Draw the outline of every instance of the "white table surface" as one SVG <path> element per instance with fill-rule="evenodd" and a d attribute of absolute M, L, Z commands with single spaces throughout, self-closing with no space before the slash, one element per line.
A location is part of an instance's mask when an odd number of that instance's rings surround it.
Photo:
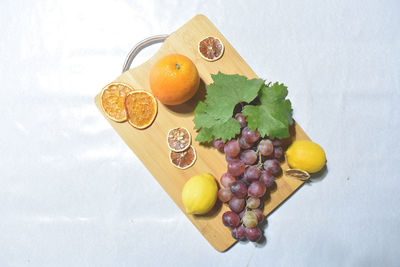
<path fill-rule="evenodd" d="M 0 266 L 395 266 L 400 264 L 400 173 L 399 169 L 400 153 L 399 137 L 400 121 L 400 1 L 280 1 L 177 1 L 22 1 L 2 0 L 0 4 L 0 123 Z M 265 233 L 268 243 L 257 247 L 250 243 L 239 243 L 224 253 L 217 253 L 189 221 L 101 115 L 92 100 L 103 86 L 119 75 L 127 53 L 135 43 L 151 35 L 172 32 L 198 13 L 207 15 L 261 78 L 287 83 L 294 110 L 294 117 L 312 139 L 324 147 L 328 160 L 328 172 L 324 179 L 304 186 L 269 217 Z M 158 47 L 145 49 L 133 65 L 139 64 L 152 55 Z"/>

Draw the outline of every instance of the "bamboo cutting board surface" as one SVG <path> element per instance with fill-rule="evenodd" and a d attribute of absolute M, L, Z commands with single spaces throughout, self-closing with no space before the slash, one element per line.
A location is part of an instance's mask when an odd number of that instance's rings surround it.
<path fill-rule="evenodd" d="M 237 241 L 231 237 L 231 231 L 222 224 L 222 214 L 230 208 L 225 205 L 218 203 L 207 216 L 186 215 L 181 198 L 181 191 L 186 181 L 194 175 L 202 173 L 210 173 L 215 176 L 218 182 L 221 175 L 228 170 L 224 155 L 211 147 L 201 145 L 194 140 L 197 134 L 193 129 L 193 111 L 199 99 L 203 99 L 205 94 L 205 84 L 212 83 L 211 74 L 215 74 L 219 71 L 228 74 L 238 74 L 253 78 L 258 77 L 247 64 L 211 22 L 204 15 L 197 15 L 175 32 L 169 36 L 159 50 L 151 59 L 139 66 L 123 73 L 115 81 L 125 83 L 138 90 L 150 91 L 149 80 L 150 69 L 157 60 L 166 55 L 174 53 L 182 54 L 190 58 L 195 64 L 198 69 L 202 81 L 199 91 L 194 98 L 184 104 L 170 108 L 158 102 L 158 114 L 153 124 L 148 128 L 144 130 L 135 129 L 126 122 L 118 123 L 109 120 L 102 111 L 99 94 L 95 99 L 95 103 L 104 116 L 168 194 L 214 248 L 219 251 L 225 251 Z M 169 149 L 166 141 L 168 130 L 179 126 L 183 126 L 192 133 L 192 144 L 195 148 L 197 153 L 197 160 L 193 166 L 185 170 L 176 169 L 169 161 Z M 270 197 L 265 201 L 264 214 L 268 215 L 301 186 L 303 182 L 283 176 L 276 180 L 276 188 L 272 190 Z M 197 50 L 198 42 L 208 36 L 218 37 L 226 47 L 222 58 L 214 62 L 208 62 L 201 58 Z M 295 123 L 292 139 L 309 139 L 301 128 Z M 282 168 L 287 169 L 287 164 L 283 163 Z"/>

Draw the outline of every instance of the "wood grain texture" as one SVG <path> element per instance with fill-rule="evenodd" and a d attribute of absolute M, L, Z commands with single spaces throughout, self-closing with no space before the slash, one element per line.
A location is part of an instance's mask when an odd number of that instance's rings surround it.
<path fill-rule="evenodd" d="M 224 212 L 229 209 L 226 205 L 217 204 L 211 212 L 205 216 L 186 215 L 181 199 L 181 191 L 186 181 L 194 175 L 201 173 L 211 173 L 219 182 L 219 178 L 226 170 L 226 163 L 224 155 L 211 147 L 201 145 L 194 141 L 197 134 L 193 129 L 193 110 L 199 99 L 204 99 L 205 85 L 212 82 L 211 75 L 220 71 L 227 74 L 240 74 L 252 78 L 258 77 L 214 25 L 204 15 L 197 15 L 178 30 L 170 35 L 156 54 L 145 63 L 122 74 L 115 81 L 126 83 L 137 89 L 150 91 L 149 82 L 149 72 L 152 65 L 163 56 L 173 53 L 183 54 L 191 59 L 197 67 L 202 81 L 199 91 L 194 98 L 182 105 L 170 108 L 160 103 L 157 117 L 153 125 L 144 130 L 138 130 L 126 123 L 116 123 L 105 117 L 116 131 L 142 162 L 172 199 L 215 249 L 219 251 L 224 251 L 233 245 L 236 241 L 231 236 L 231 231 L 222 224 L 221 217 Z M 192 135 L 192 144 L 195 148 L 197 153 L 197 161 L 192 167 L 186 170 L 180 170 L 171 165 L 169 161 L 169 151 L 166 141 L 168 130 L 179 126 L 187 127 Z M 276 180 L 276 186 L 271 192 L 270 198 L 266 200 L 264 213 L 268 215 L 302 185 L 303 182 L 283 176 Z M 208 36 L 216 36 L 225 44 L 225 51 L 223 56 L 220 60 L 213 62 L 208 62 L 201 58 L 197 51 L 198 42 Z M 296 123 L 292 130 L 292 139 L 309 139 L 303 130 Z M 95 103 L 103 114 L 100 104 L 100 99 L 98 94 L 95 99 Z M 288 164 L 283 163 L 281 168 L 286 169 Z M 133 175 L 132 179 L 137 179 Z"/>

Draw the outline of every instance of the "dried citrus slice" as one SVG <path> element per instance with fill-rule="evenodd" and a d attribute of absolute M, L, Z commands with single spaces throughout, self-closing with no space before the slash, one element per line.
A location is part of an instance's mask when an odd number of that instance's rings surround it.
<path fill-rule="evenodd" d="M 180 169 L 186 169 L 192 166 L 196 160 L 196 154 L 195 150 L 193 146 L 191 146 L 186 150 L 181 152 L 177 152 L 171 151 L 170 154 L 170 160 L 172 164 L 176 167 Z"/>
<path fill-rule="evenodd" d="M 123 122 L 127 120 L 126 112 L 124 107 L 125 99 L 126 95 L 133 90 L 130 86 L 122 83 L 110 83 L 102 89 L 100 96 L 101 100 L 101 105 L 104 112 L 108 118 L 117 122 Z"/>
<path fill-rule="evenodd" d="M 198 50 L 201 56 L 205 59 L 209 61 L 215 61 L 222 57 L 224 50 L 224 46 L 223 44 L 218 38 L 214 37 L 207 37 L 199 42 L 199 45 Z"/>
<path fill-rule="evenodd" d="M 175 152 L 181 152 L 187 149 L 189 146 L 191 142 L 191 136 L 189 132 L 186 128 L 182 127 L 178 127 L 178 128 L 171 129 L 168 133 L 167 138 L 167 142 L 170 149 Z"/>
<path fill-rule="evenodd" d="M 151 125 L 155 118 L 157 114 L 157 104 L 156 100 L 152 94 L 148 92 L 144 91 L 133 91 L 128 93 L 125 100 L 125 107 L 127 115 L 128 122 L 135 128 L 142 129 L 146 128 Z"/>
<path fill-rule="evenodd" d="M 307 172 L 302 170 L 296 169 L 289 169 L 285 170 L 285 175 L 293 178 L 300 179 L 298 180 L 306 181 L 310 178 L 310 174 Z"/>

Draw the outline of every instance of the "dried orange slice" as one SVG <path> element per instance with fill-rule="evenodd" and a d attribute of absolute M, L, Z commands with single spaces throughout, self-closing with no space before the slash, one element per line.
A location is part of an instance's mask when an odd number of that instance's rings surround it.
<path fill-rule="evenodd" d="M 224 50 L 224 46 L 223 44 L 218 38 L 214 37 L 207 37 L 199 42 L 198 50 L 201 56 L 205 59 L 209 61 L 215 61 L 222 57 Z"/>
<path fill-rule="evenodd" d="M 144 91 L 133 91 L 128 93 L 125 100 L 125 108 L 127 115 L 128 122 L 135 128 L 142 129 L 146 128 L 151 125 L 155 118 L 157 114 L 157 101 L 151 93 Z"/>
<path fill-rule="evenodd" d="M 126 95 L 133 90 L 130 86 L 122 83 L 110 83 L 102 89 L 100 96 L 101 100 L 101 105 L 103 110 L 107 117 L 114 121 L 119 122 L 123 122 L 127 120 L 127 117 L 124 105 Z"/>
<path fill-rule="evenodd" d="M 167 142 L 170 149 L 171 150 L 175 152 L 181 152 L 187 149 L 189 146 L 191 142 L 191 136 L 189 132 L 186 128 L 182 127 L 178 127 L 178 128 L 171 129 L 168 133 L 167 138 Z"/>
<path fill-rule="evenodd" d="M 172 164 L 176 167 L 180 169 L 186 169 L 192 166 L 196 160 L 196 154 L 195 150 L 193 146 L 191 146 L 186 150 L 181 152 L 177 152 L 171 151 L 170 154 L 170 160 Z"/>
<path fill-rule="evenodd" d="M 306 181 L 310 178 L 310 174 L 307 172 L 302 170 L 296 169 L 289 169 L 285 170 L 285 175 L 293 178 L 300 179 L 298 180 Z"/>

